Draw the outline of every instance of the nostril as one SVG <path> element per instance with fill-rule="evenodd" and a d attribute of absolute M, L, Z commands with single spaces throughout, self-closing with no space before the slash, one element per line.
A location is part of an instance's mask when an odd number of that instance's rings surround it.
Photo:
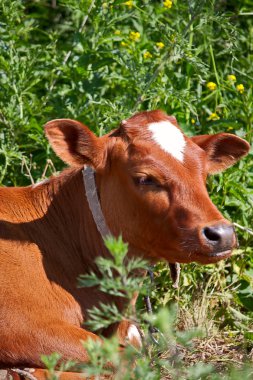
<path fill-rule="evenodd" d="M 227 249 L 232 247 L 235 243 L 235 236 L 233 226 L 225 224 L 218 224 L 211 226 L 207 226 L 202 229 L 202 235 L 208 244 L 210 245 L 210 244 L 218 249 Z"/>
<path fill-rule="evenodd" d="M 221 237 L 221 235 L 217 229 L 218 228 L 212 227 L 206 227 L 203 229 L 203 233 L 206 239 L 213 242 L 217 242 L 220 241 Z"/>

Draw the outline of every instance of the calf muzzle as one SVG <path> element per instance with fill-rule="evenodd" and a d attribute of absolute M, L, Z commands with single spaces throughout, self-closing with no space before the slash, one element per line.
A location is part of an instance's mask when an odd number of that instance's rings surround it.
<path fill-rule="evenodd" d="M 204 241 L 213 251 L 208 255 L 212 256 L 216 256 L 226 251 L 229 251 L 233 249 L 236 243 L 236 238 L 233 226 L 229 224 L 221 223 L 211 226 L 207 226 L 202 229 L 202 237 Z"/>

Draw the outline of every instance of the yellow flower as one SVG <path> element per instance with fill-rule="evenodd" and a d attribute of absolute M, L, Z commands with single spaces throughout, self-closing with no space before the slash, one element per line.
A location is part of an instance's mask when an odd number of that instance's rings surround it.
<path fill-rule="evenodd" d="M 207 84 L 207 88 L 211 91 L 214 91 L 217 87 L 216 83 L 212 82 L 208 82 Z"/>
<path fill-rule="evenodd" d="M 121 42 L 121 46 L 123 47 L 127 47 L 128 45 L 126 42 L 122 41 Z"/>
<path fill-rule="evenodd" d="M 192 124 L 195 124 L 196 122 L 196 120 L 192 118 L 191 121 Z"/>
<path fill-rule="evenodd" d="M 238 84 L 236 87 L 237 91 L 241 94 L 243 93 L 245 89 L 243 84 Z"/>
<path fill-rule="evenodd" d="M 163 49 L 165 45 L 164 44 L 163 42 L 157 42 L 156 45 L 158 49 Z"/>
<path fill-rule="evenodd" d="M 232 82 L 236 82 L 237 79 L 235 75 L 231 74 L 232 75 L 228 75 L 227 78 L 228 80 Z"/>
<path fill-rule="evenodd" d="M 211 120 L 216 121 L 214 120 L 218 120 L 221 118 L 216 114 L 218 113 L 211 113 L 208 118 L 207 120 Z"/>
<path fill-rule="evenodd" d="M 138 41 L 140 38 L 140 34 L 139 32 L 135 32 L 131 31 L 129 36 L 130 40 L 134 41 Z"/>
<path fill-rule="evenodd" d="M 126 1 L 125 3 L 122 3 L 127 6 L 131 9 L 133 6 L 133 1 L 132 0 L 128 0 L 130 1 Z"/>
<path fill-rule="evenodd" d="M 114 33 L 116 35 L 120 35 L 121 33 L 121 31 L 119 30 L 115 30 Z"/>
<path fill-rule="evenodd" d="M 172 6 L 173 2 L 170 0 L 166 0 L 163 2 L 163 6 L 166 8 L 170 9 Z"/>
<path fill-rule="evenodd" d="M 144 58 L 144 59 L 148 59 L 152 58 L 152 54 L 148 51 L 143 54 Z"/>

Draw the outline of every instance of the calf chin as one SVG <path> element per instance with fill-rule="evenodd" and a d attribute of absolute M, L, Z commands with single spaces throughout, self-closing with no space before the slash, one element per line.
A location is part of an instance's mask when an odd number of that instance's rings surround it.
<path fill-rule="evenodd" d="M 177 255 L 170 256 L 166 255 L 167 256 L 163 258 L 170 264 L 178 263 L 187 264 L 192 262 L 196 262 L 204 265 L 209 264 L 213 264 L 221 260 L 226 259 L 231 256 L 232 252 L 232 249 L 230 250 L 214 253 L 210 253 L 196 252 L 198 251 L 192 252 L 190 251 L 186 252 L 186 251 L 175 254 Z"/>

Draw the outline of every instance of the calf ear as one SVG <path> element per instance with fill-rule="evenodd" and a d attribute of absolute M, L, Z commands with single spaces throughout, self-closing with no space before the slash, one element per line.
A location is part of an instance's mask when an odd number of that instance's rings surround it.
<path fill-rule="evenodd" d="M 231 134 L 225 133 L 221 133 L 213 135 L 205 135 L 195 136 L 190 139 L 199 146 L 206 152 L 207 156 L 207 170 L 209 174 L 217 173 L 224 170 L 229 167 L 236 163 L 239 159 L 248 154 L 250 147 L 249 143 L 241 138 L 237 136 Z"/>
<path fill-rule="evenodd" d="M 101 163 L 103 155 L 102 142 L 86 126 L 79 122 L 69 119 L 58 119 L 47 122 L 44 127 L 46 135 L 54 151 L 63 161 L 72 166 L 81 166 L 85 164 L 90 164 L 96 168 Z"/>

